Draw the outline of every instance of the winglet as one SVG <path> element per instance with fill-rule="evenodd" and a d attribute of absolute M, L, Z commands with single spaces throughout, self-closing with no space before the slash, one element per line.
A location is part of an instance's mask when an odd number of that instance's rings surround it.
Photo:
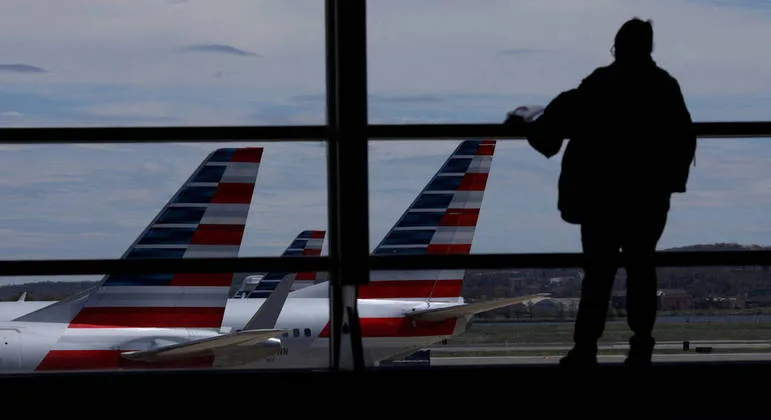
<path fill-rule="evenodd" d="M 28 293 L 27 291 L 23 291 L 20 296 L 17 300 L 17 302 L 25 302 Z"/>

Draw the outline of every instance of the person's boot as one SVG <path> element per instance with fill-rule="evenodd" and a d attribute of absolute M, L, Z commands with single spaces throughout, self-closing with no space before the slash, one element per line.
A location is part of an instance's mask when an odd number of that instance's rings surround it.
<path fill-rule="evenodd" d="M 594 367 L 598 366 L 597 357 L 597 351 L 595 347 L 594 349 L 585 347 L 574 346 L 567 354 L 560 359 L 559 363 L 560 367 L 566 367 L 570 368 L 577 367 Z"/>
<path fill-rule="evenodd" d="M 655 344 L 655 340 L 651 337 L 640 337 L 634 336 L 629 340 L 630 346 L 628 354 L 624 362 L 624 365 L 630 367 L 648 367 L 652 365 L 652 355 Z"/>

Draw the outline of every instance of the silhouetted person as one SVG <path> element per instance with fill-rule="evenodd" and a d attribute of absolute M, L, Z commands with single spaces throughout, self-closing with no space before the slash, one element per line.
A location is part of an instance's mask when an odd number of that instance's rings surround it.
<path fill-rule="evenodd" d="M 664 229 L 670 207 L 671 193 L 684 193 L 696 146 L 691 118 L 677 81 L 652 60 L 653 32 L 651 22 L 635 18 L 624 23 L 617 33 L 612 51 L 615 60 L 609 65 L 595 69 L 577 88 L 562 93 L 552 100 L 539 118 L 532 123 L 533 131 L 527 141 L 548 158 L 558 152 L 564 139 L 569 138 L 563 157 L 559 185 L 558 207 L 564 221 L 580 226 L 584 260 L 581 298 L 574 329 L 574 346 L 559 363 L 564 366 L 594 366 L 597 362 L 597 342 L 603 333 L 613 284 L 617 269 L 614 261 L 622 250 L 627 260 L 627 320 L 632 333 L 626 365 L 649 365 L 655 341 L 652 335 L 657 309 L 657 280 L 653 255 Z"/>

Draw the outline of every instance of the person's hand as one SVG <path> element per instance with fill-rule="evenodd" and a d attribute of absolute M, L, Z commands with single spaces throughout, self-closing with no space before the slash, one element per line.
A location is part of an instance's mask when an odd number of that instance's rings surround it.
<path fill-rule="evenodd" d="M 526 105 L 518 107 L 512 111 L 508 112 L 504 124 L 509 125 L 514 125 L 532 122 L 538 118 L 544 111 L 545 107 L 538 105 Z"/>

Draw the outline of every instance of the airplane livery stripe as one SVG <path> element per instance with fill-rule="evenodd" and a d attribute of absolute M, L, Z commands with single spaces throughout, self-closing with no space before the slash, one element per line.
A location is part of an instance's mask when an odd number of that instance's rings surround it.
<path fill-rule="evenodd" d="M 456 297 L 460 296 L 463 280 L 461 279 L 443 279 L 439 280 L 387 280 L 371 281 L 370 283 L 358 286 L 358 297 L 361 299 L 371 299 L 375 298 L 384 299 L 407 298 L 439 298 Z"/>
<path fill-rule="evenodd" d="M 440 336 L 451 335 L 455 330 L 457 319 L 453 318 L 441 321 L 423 321 L 415 320 L 405 317 L 398 317 L 396 318 L 361 318 L 360 321 L 362 336 L 367 338 L 384 337 L 404 337 L 427 336 Z M 318 338 L 330 338 L 330 333 L 329 323 L 327 323 L 320 333 Z"/>
<path fill-rule="evenodd" d="M 128 259 L 149 258 L 220 258 L 237 257 L 243 237 L 263 150 L 259 148 L 222 148 L 211 153 L 182 186 L 123 257 Z M 221 323 L 234 273 L 192 274 L 159 273 L 152 275 L 131 275 L 107 276 L 99 291 L 90 296 L 83 308 L 70 323 L 70 328 L 144 327 L 195 328 L 218 328 Z"/>
<path fill-rule="evenodd" d="M 311 231 L 304 231 L 299 234 L 297 238 L 300 239 L 304 238 L 307 239 L 311 238 L 320 239 L 324 239 L 326 231 L 322 230 L 315 230 Z"/>
<path fill-rule="evenodd" d="M 127 350 L 50 350 L 35 370 L 40 371 L 69 371 L 115 369 L 182 368 L 209 368 L 213 366 L 214 356 L 204 356 L 187 359 L 180 361 L 157 363 L 150 363 L 127 360 L 119 355 Z"/>
<path fill-rule="evenodd" d="M 461 143 L 443 165 L 376 248 L 373 254 L 378 255 L 394 254 L 398 255 L 434 253 L 468 253 L 478 219 L 484 191 L 486 187 L 494 149 L 495 141 L 475 141 L 469 140 Z"/>
<path fill-rule="evenodd" d="M 182 257 L 183 258 L 218 258 L 237 257 L 240 246 L 238 245 L 194 245 L 188 245 Z"/>
<path fill-rule="evenodd" d="M 232 162 L 243 162 L 260 163 L 262 156 L 263 152 L 263 148 L 259 147 L 260 148 L 243 148 L 235 149 L 229 161 Z"/>
<path fill-rule="evenodd" d="M 248 183 L 220 183 L 216 189 L 215 193 L 211 198 L 211 203 L 240 204 L 250 204 L 251 202 L 254 184 Z"/>
<path fill-rule="evenodd" d="M 168 307 L 146 307 L 140 306 L 84 307 L 70 323 L 69 328 L 123 328 L 140 327 L 173 328 L 220 328 L 224 309 L 224 304 L 218 307 L 186 307 L 182 306 Z"/>
<path fill-rule="evenodd" d="M 232 245 L 237 246 L 241 244 L 245 228 L 244 224 L 238 225 L 226 225 L 224 224 L 214 225 L 200 224 L 190 239 L 190 244 L 221 245 Z"/>
<path fill-rule="evenodd" d="M 88 307 L 166 307 L 183 306 L 208 307 L 217 308 L 221 306 L 221 295 L 228 292 L 230 286 L 214 287 L 188 286 L 156 286 L 152 287 L 131 285 L 132 286 L 114 286 L 101 288 L 94 293 Z"/>
<path fill-rule="evenodd" d="M 492 165 L 492 156 L 474 156 L 468 168 L 467 173 L 489 173 L 491 169 Z"/>
<path fill-rule="evenodd" d="M 103 286 L 110 286 L 109 288 L 127 286 L 206 286 L 213 288 L 224 286 L 227 287 L 232 283 L 233 273 L 181 273 L 173 274 L 167 273 L 162 274 L 128 275 L 110 276 Z"/>
<path fill-rule="evenodd" d="M 446 211 L 438 222 L 438 226 L 465 226 L 474 227 L 477 225 L 479 214 L 479 209 L 453 209 L 451 208 Z"/>
<path fill-rule="evenodd" d="M 466 270 L 453 270 L 446 269 L 442 270 L 375 270 L 370 272 L 370 281 L 381 281 L 385 280 L 390 281 L 405 281 L 426 280 L 433 281 L 439 279 L 462 279 Z"/>
<path fill-rule="evenodd" d="M 301 272 L 297 274 L 295 278 L 295 282 L 300 281 L 311 281 L 315 280 L 317 276 L 317 272 Z"/>
<path fill-rule="evenodd" d="M 290 287 L 290 291 L 309 286 L 314 284 L 318 276 L 318 272 L 302 272 L 298 273 L 280 272 L 268 272 L 263 275 L 258 284 L 248 289 L 246 283 L 236 292 L 236 296 L 242 298 L 267 298 L 277 286 L 282 278 L 288 275 L 295 274 L 295 279 Z M 319 256 L 321 253 L 326 232 L 325 230 L 304 230 L 298 234 L 280 256 L 287 257 Z"/>
<path fill-rule="evenodd" d="M 393 227 L 373 251 L 373 255 L 466 254 L 470 253 L 485 190 L 488 182 L 496 140 L 467 140 L 460 143 Z M 420 272 L 410 271 L 392 271 L 372 272 L 369 284 L 360 287 L 360 297 L 401 299 L 426 298 L 437 299 L 459 298 L 465 269 L 449 275 L 443 270 L 424 270 Z"/>
<path fill-rule="evenodd" d="M 488 174 L 486 173 L 471 173 L 469 172 L 464 175 L 460 184 L 457 190 L 471 191 L 469 190 L 479 191 L 484 190 L 487 182 Z"/>
<path fill-rule="evenodd" d="M 217 287 L 224 286 L 228 287 L 231 285 L 233 278 L 233 273 L 176 273 L 173 277 L 169 284 L 171 286 L 198 286 Z"/>
<path fill-rule="evenodd" d="M 427 254 L 470 254 L 471 244 L 469 243 L 467 244 L 432 244 L 427 247 Z"/>

